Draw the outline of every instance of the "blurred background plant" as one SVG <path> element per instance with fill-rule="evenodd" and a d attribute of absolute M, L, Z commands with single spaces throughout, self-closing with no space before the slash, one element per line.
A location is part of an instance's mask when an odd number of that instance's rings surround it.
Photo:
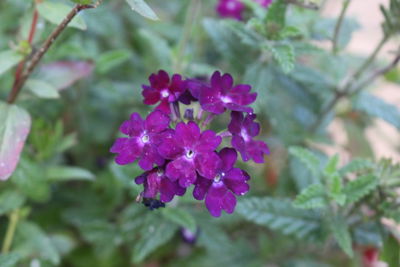
<path fill-rule="evenodd" d="M 67 0 L 2 0 L 0 4 L 0 167 L 0 221 L 0 235 L 3 241 L 0 266 L 221 266 L 344 266 L 400 266 L 400 166 L 397 159 L 380 159 L 373 148 L 375 142 L 366 135 L 377 117 L 396 129 L 392 142 L 395 153 L 399 152 L 400 109 L 374 94 L 375 82 L 378 78 L 400 85 L 400 70 L 396 66 L 400 59 L 400 0 L 384 1 L 380 40 L 369 38 L 377 46 L 365 57 L 345 50 L 361 24 L 347 13 L 356 0 L 335 1 L 341 10 L 327 18 L 330 1 L 283 0 L 263 1 L 242 0 L 241 20 L 220 17 L 216 11 L 217 1 L 183 0 L 116 1 Z M 150 211 L 134 201 L 142 189 L 132 180 L 142 172 L 136 165 L 117 166 L 108 151 L 117 133 L 119 124 L 135 111 L 145 114 L 149 111 L 142 103 L 141 86 L 150 74 L 160 69 L 180 73 L 185 76 L 208 77 L 216 69 L 231 73 L 239 83 L 250 83 L 259 95 L 255 107 L 263 130 L 262 137 L 270 146 L 272 152 L 264 166 L 242 165 L 252 176 L 250 193 L 239 200 L 235 213 L 216 219 L 189 196 L 175 201 L 161 209 Z M 346 141 L 339 145 L 337 129 L 332 133 L 331 126 L 340 123 L 339 133 Z M 328 147 L 341 147 L 335 156 Z M 64 30 L 63 19 L 73 19 Z"/>

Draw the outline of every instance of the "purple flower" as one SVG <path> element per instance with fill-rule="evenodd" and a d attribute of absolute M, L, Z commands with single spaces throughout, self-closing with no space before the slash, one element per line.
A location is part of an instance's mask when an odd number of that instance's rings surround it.
<path fill-rule="evenodd" d="M 216 135 L 212 130 L 207 130 L 201 133 L 200 129 L 196 123 L 191 121 L 186 124 L 182 121 L 176 125 L 176 129 L 174 133 L 165 138 L 159 147 L 158 151 L 164 158 L 173 160 L 167 164 L 166 171 L 166 175 L 173 181 L 179 180 L 179 185 L 186 188 L 195 182 L 197 176 L 196 171 L 204 177 L 211 178 L 215 176 L 215 172 L 217 165 L 218 157 L 214 150 L 218 147 L 221 142 L 221 137 Z"/>
<path fill-rule="evenodd" d="M 169 126 L 170 118 L 161 111 L 157 110 L 149 114 L 145 120 L 142 119 L 138 113 L 133 113 L 130 118 L 121 125 L 120 130 L 121 132 L 130 137 L 118 138 L 110 149 L 110 152 L 118 154 L 115 159 L 117 164 L 123 165 L 131 163 L 138 159 L 139 159 L 139 166 L 145 170 L 149 170 L 153 168 L 153 164 L 161 165 L 164 164 L 164 158 L 159 155 L 157 151 L 157 147 L 163 139 L 163 134 Z"/>
<path fill-rule="evenodd" d="M 226 17 L 233 18 L 238 20 L 242 20 L 242 12 L 244 11 L 245 7 L 243 3 L 241 1 L 237 0 L 220 0 L 217 5 L 216 9 L 220 16 L 222 17 Z"/>
<path fill-rule="evenodd" d="M 233 86 L 233 77 L 229 74 L 225 74 L 221 76 L 221 72 L 215 71 L 211 78 L 211 86 L 204 86 L 200 92 L 200 103 L 202 108 L 207 111 L 217 114 L 222 114 L 226 108 L 234 111 L 253 112 L 252 108 L 246 106 L 256 101 L 257 93 L 250 93 L 251 85 L 241 84 Z"/>
<path fill-rule="evenodd" d="M 186 191 L 186 189 L 179 186 L 178 182 L 174 182 L 167 178 L 165 174 L 165 169 L 162 167 L 156 167 L 149 171 L 147 171 L 141 175 L 135 178 L 136 184 L 144 184 L 144 190 L 142 194 L 143 197 L 152 199 L 156 198 L 159 193 L 160 195 L 160 201 L 164 203 L 171 201 L 175 195 L 182 196 Z"/>
<path fill-rule="evenodd" d="M 232 146 L 238 150 L 241 154 L 243 161 L 247 161 L 252 158 L 256 163 L 264 163 L 264 154 L 269 154 L 269 150 L 266 144 L 262 141 L 253 140 L 253 137 L 255 137 L 259 134 L 260 130 L 260 125 L 254 121 L 257 115 L 253 114 L 248 114 L 245 118 L 242 112 L 231 112 L 231 121 L 228 126 L 228 130 L 232 133 Z"/>
<path fill-rule="evenodd" d="M 234 194 L 239 195 L 237 196 L 243 195 L 248 192 L 249 188 L 247 181 L 250 178 L 247 173 L 238 168 L 233 167 L 237 159 L 237 153 L 235 149 L 231 148 L 223 148 L 218 154 L 220 158 L 219 163 L 215 177 L 213 179 L 209 179 L 199 176 L 195 184 L 195 187 L 193 193 L 194 198 L 198 200 L 203 200 L 205 197 L 205 203 L 207 208 L 212 216 L 217 217 L 221 216 L 221 211 L 224 210 L 228 213 L 232 213 L 236 205 L 236 198 Z"/>
<path fill-rule="evenodd" d="M 266 7 L 270 5 L 271 4 L 273 0 L 252 0 L 255 2 L 259 3 L 262 7 Z"/>
<path fill-rule="evenodd" d="M 144 97 L 144 103 L 148 105 L 152 105 L 161 102 L 156 108 L 161 110 L 167 114 L 170 114 L 170 110 L 169 103 L 177 101 L 181 94 L 185 92 L 186 88 L 186 83 L 179 74 L 174 74 L 170 80 L 168 73 L 163 70 L 160 70 L 157 75 L 154 73 L 149 76 L 150 86 L 146 85 L 142 85 L 143 90 L 142 94 Z"/>

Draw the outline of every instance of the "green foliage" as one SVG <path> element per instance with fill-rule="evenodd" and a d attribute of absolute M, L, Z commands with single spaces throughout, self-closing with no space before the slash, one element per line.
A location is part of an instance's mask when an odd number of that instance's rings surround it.
<path fill-rule="evenodd" d="M 300 208 L 307 209 L 322 208 L 326 206 L 327 205 L 326 200 L 324 197 L 325 195 L 325 191 L 324 187 L 320 184 L 313 184 L 315 185 L 311 185 L 303 190 L 296 198 L 293 203 L 295 207 Z"/>
<path fill-rule="evenodd" d="M 56 25 L 59 25 L 70 11 L 73 10 L 71 6 L 60 3 L 48 1 L 45 1 L 37 5 L 37 9 L 40 15 L 44 18 L 49 22 Z M 81 16 L 77 16 L 67 25 L 81 30 L 86 30 L 87 26 L 85 22 Z"/>
<path fill-rule="evenodd" d="M 0 255 L 0 266 L 5 267 L 11 267 L 16 266 L 20 258 L 20 256 L 16 253 L 7 253 L 9 254 L 4 254 Z"/>
<path fill-rule="evenodd" d="M 346 195 L 347 203 L 353 203 L 358 201 L 369 193 L 373 190 L 378 186 L 378 182 L 376 177 L 372 174 L 367 174 L 369 175 L 364 175 L 356 178 L 356 179 L 351 181 L 347 183 L 343 189 L 343 191 Z"/>
<path fill-rule="evenodd" d="M 0 76 L 14 66 L 18 64 L 18 62 L 22 60 L 23 59 L 23 55 L 15 51 L 11 50 L 6 50 L 8 51 L 4 51 L 0 52 Z"/>
<path fill-rule="evenodd" d="M 175 223 L 180 226 L 189 230 L 193 233 L 195 233 L 197 229 L 196 226 L 196 222 L 192 215 L 184 210 L 183 209 L 171 208 L 166 208 L 162 210 L 162 215 L 167 219 Z"/>
<path fill-rule="evenodd" d="M 338 244 L 349 257 L 353 257 L 354 253 L 352 247 L 352 241 L 347 222 L 346 222 L 345 218 L 339 217 L 335 217 L 330 223 L 332 232 Z"/>
<path fill-rule="evenodd" d="M 25 201 L 25 197 L 19 193 L 14 191 L 4 191 L 0 193 L 0 215 L 6 214 L 21 207 L 24 203 Z"/>
<path fill-rule="evenodd" d="M 126 0 L 126 1 L 134 11 L 147 18 L 153 20 L 157 20 L 159 19 L 152 9 L 148 6 L 144 0 Z"/>
<path fill-rule="evenodd" d="M 60 96 L 58 91 L 50 84 L 46 82 L 39 80 L 31 79 L 27 81 L 26 85 L 31 92 L 36 96 L 40 98 L 45 98 L 50 99 L 59 98 Z"/>
<path fill-rule="evenodd" d="M 299 160 L 304 164 L 304 166 L 308 168 L 310 172 L 311 172 L 315 175 L 319 175 L 319 170 L 320 162 L 318 158 L 310 151 L 306 149 L 299 147 L 291 147 L 289 150 L 290 154 L 297 158 Z"/>

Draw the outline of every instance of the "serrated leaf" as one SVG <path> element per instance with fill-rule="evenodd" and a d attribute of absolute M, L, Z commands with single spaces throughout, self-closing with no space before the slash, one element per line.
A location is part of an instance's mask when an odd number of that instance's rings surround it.
<path fill-rule="evenodd" d="M 132 262 L 137 263 L 142 262 L 146 257 L 160 246 L 164 244 L 170 240 L 174 234 L 177 228 L 170 224 L 163 222 L 153 222 L 146 225 L 141 231 L 141 236 L 139 240 L 135 244 L 132 256 Z"/>
<path fill-rule="evenodd" d="M 343 218 L 337 217 L 332 220 L 330 224 L 331 230 L 337 242 L 342 249 L 349 257 L 353 257 L 352 241 L 351 237 L 346 220 Z"/>
<path fill-rule="evenodd" d="M 392 104 L 386 102 L 382 99 L 371 94 L 363 92 L 355 99 L 353 103 L 353 109 L 364 112 L 369 115 L 380 118 L 384 120 L 395 127 L 400 130 L 400 109 L 396 106 Z"/>
<path fill-rule="evenodd" d="M 11 105 L 1 102 L 0 103 L 0 173 L 0 180 L 7 180 L 14 171 L 19 161 L 21 152 L 22 152 L 25 142 L 30 130 L 31 124 L 31 119 L 29 114 L 23 109 L 15 105 Z"/>
<path fill-rule="evenodd" d="M 184 210 L 176 208 L 171 208 L 167 207 L 167 208 L 161 210 L 162 213 L 165 218 L 177 224 L 182 227 L 186 228 L 192 232 L 193 233 L 197 232 L 196 231 L 196 222 L 192 215 Z"/>
<path fill-rule="evenodd" d="M 318 176 L 319 170 L 320 161 L 319 160 L 310 150 L 305 149 L 301 147 L 290 147 L 289 149 L 289 153 L 293 156 L 300 160 L 315 176 Z"/>
<path fill-rule="evenodd" d="M 78 180 L 82 180 L 93 181 L 95 178 L 94 174 L 93 174 L 89 171 L 88 170 L 77 167 L 61 166 L 52 166 L 46 169 L 46 177 L 48 181 L 63 181 Z"/>
<path fill-rule="evenodd" d="M 20 259 L 21 258 L 19 254 L 15 253 L 8 253 L 6 254 L 1 254 L 0 257 L 0 266 L 3 267 L 13 267 L 18 265 L 16 265 Z"/>
<path fill-rule="evenodd" d="M 31 79 L 26 82 L 26 85 L 30 91 L 38 97 L 43 98 L 50 99 L 59 98 L 60 96 L 58 92 L 55 87 L 54 87 L 50 84 L 44 81 L 41 80 L 37 80 Z"/>
<path fill-rule="evenodd" d="M 320 184 L 313 184 L 303 190 L 296 198 L 293 203 L 293 205 L 297 208 L 308 209 L 321 208 L 325 207 L 327 203 L 326 202 L 325 195 L 326 195 L 324 187 Z"/>
<path fill-rule="evenodd" d="M 56 25 L 59 25 L 66 17 L 73 7 L 60 3 L 53 2 L 47 1 L 45 1 L 37 5 L 37 9 L 40 15 L 41 16 L 48 21 Z M 73 18 L 71 22 L 68 25 L 68 26 L 83 30 L 86 30 L 87 28 L 86 24 L 82 17 L 79 14 Z"/>
<path fill-rule="evenodd" d="M 265 17 L 266 23 L 277 25 L 278 29 L 282 28 L 285 24 L 285 19 L 287 4 L 284 0 L 276 0 L 269 6 L 267 16 Z"/>
<path fill-rule="evenodd" d="M 333 175 L 337 170 L 337 166 L 339 161 L 339 157 L 338 154 L 336 154 L 332 157 L 331 157 L 325 166 L 324 170 L 324 174 L 328 176 Z"/>
<path fill-rule="evenodd" d="M 247 220 L 251 221 L 260 225 L 262 225 L 274 230 L 278 230 L 287 235 L 293 235 L 299 238 L 303 238 L 309 235 L 314 231 L 320 227 L 320 219 L 319 214 L 309 211 L 294 208 L 290 202 L 284 199 L 264 198 L 253 197 L 239 201 L 237 206 L 236 211 Z"/>
<path fill-rule="evenodd" d="M 264 46 L 265 48 L 271 52 L 275 60 L 278 62 L 284 73 L 288 73 L 293 70 L 295 61 L 294 49 L 292 45 L 287 43 L 283 43 L 285 44 L 273 44 L 275 45 L 268 44 Z"/>
<path fill-rule="evenodd" d="M 347 199 L 347 203 L 352 203 L 356 202 L 376 188 L 378 184 L 378 180 L 374 175 L 370 174 L 366 175 L 365 175 L 357 177 L 356 179 L 351 181 L 347 183 L 343 189 L 344 194 L 345 194 Z"/>
<path fill-rule="evenodd" d="M 279 33 L 280 38 L 283 39 L 284 39 L 301 35 L 302 33 L 299 29 L 293 26 L 285 26 Z"/>
<path fill-rule="evenodd" d="M 0 194 L 0 215 L 2 215 L 10 212 L 20 207 L 24 204 L 25 198 L 24 196 L 19 193 L 15 191 L 5 191 Z"/>
<path fill-rule="evenodd" d="M 358 159 L 355 159 L 350 162 L 340 169 L 339 172 L 341 175 L 345 175 L 349 173 L 357 172 L 366 170 L 373 167 L 373 163 L 371 161 L 364 159 L 360 159 L 362 158 Z"/>
<path fill-rule="evenodd" d="M 159 20 L 158 16 L 155 13 L 146 3 L 144 0 L 126 0 L 126 1 L 134 11 L 147 18 L 153 20 Z"/>
<path fill-rule="evenodd" d="M 0 52 L 0 76 L 11 68 L 16 65 L 23 59 L 23 55 L 18 53 L 18 52 L 12 50 L 8 50 L 6 51 Z"/>

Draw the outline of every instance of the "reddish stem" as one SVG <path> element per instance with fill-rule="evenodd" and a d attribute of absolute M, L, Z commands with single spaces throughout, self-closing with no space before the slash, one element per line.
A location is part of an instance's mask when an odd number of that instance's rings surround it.
<path fill-rule="evenodd" d="M 35 7 L 34 11 L 29 34 L 28 38 L 28 42 L 31 46 L 33 41 L 33 40 L 36 30 L 37 23 L 38 19 L 38 12 L 36 8 Z M 24 69 L 25 64 L 26 60 L 24 59 L 19 63 L 15 73 L 14 84 L 13 82 L 13 87 L 14 89 L 20 79 L 21 76 Z"/>

